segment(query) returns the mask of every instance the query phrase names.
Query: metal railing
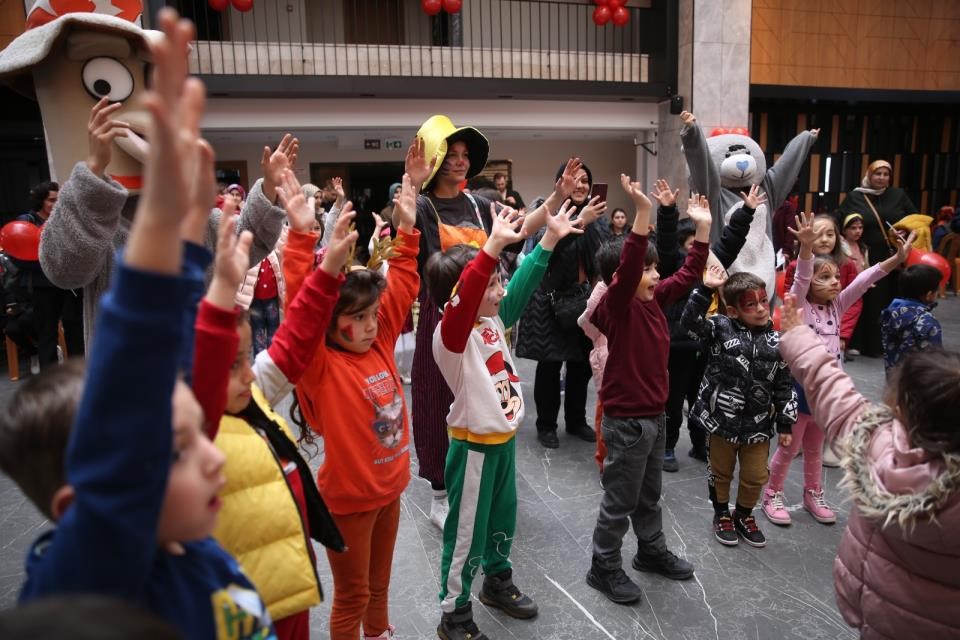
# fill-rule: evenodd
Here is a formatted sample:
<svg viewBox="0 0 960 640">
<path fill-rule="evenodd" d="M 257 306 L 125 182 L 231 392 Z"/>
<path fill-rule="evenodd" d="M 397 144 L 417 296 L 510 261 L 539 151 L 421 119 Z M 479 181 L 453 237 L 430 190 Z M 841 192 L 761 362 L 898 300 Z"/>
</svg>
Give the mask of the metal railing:
<svg viewBox="0 0 960 640">
<path fill-rule="evenodd" d="M 670 77 L 666 50 L 672 40 L 662 37 L 658 29 L 667 31 L 665 1 L 651 0 L 646 7 L 628 6 L 630 17 L 625 27 L 595 26 L 592 21 L 593 3 L 571 0 L 464 0 L 460 14 L 424 15 L 417 0 L 254 0 L 252 10 L 242 13 L 230 7 L 221 14 L 210 9 L 206 0 L 179 0 L 168 3 L 198 24 L 198 38 L 190 59 L 192 73 L 204 75 L 232 75 L 468 78 L 489 78 L 630 83 L 645 83 Z"/>
</svg>

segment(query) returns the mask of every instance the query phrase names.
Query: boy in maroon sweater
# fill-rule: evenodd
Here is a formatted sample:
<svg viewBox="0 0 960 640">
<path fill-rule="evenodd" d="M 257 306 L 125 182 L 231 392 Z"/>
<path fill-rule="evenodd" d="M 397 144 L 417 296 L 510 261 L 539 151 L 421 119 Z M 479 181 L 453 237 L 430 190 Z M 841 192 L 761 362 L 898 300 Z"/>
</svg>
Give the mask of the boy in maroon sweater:
<svg viewBox="0 0 960 640">
<path fill-rule="evenodd" d="M 668 392 L 669 327 L 661 308 L 681 298 L 697 283 L 706 265 L 711 219 L 707 198 L 692 197 L 687 212 L 696 225 L 695 241 L 681 269 L 665 280 L 658 279 L 656 248 L 648 242 L 648 225 L 652 207 L 640 184 L 621 174 L 621 185 L 636 205 L 636 215 L 631 233 L 624 243 L 615 277 L 590 320 L 608 337 L 609 354 L 599 395 L 603 406 L 602 435 L 608 447 L 601 478 L 604 490 L 593 538 L 593 556 L 586 582 L 615 602 L 626 604 L 640 600 L 641 590 L 622 569 L 621 543 L 631 521 L 638 540 L 638 552 L 633 561 L 635 570 L 656 572 L 672 579 L 687 579 L 693 575 L 693 566 L 666 549 L 659 503 L 665 439 L 665 408 Z M 599 261 L 618 261 L 617 253 L 601 249 Z"/>
</svg>

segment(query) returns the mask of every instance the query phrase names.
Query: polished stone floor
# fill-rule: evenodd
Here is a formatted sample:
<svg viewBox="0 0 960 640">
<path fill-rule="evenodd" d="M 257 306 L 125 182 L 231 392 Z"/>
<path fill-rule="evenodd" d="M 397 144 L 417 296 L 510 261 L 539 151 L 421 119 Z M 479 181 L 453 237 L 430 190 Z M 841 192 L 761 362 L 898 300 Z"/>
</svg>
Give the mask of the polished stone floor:
<svg viewBox="0 0 960 640">
<path fill-rule="evenodd" d="M 768 538 L 767 548 L 721 547 L 710 532 L 711 508 L 706 496 L 706 465 L 687 457 L 688 441 L 684 434 L 678 448 L 681 470 L 664 476 L 663 498 L 664 528 L 671 549 L 696 564 L 695 578 L 680 583 L 626 569 L 645 591 L 642 603 L 632 606 L 615 605 L 585 584 L 584 575 L 589 565 L 591 536 L 600 496 L 592 445 L 562 436 L 560 449 L 547 451 L 536 442 L 533 416 L 528 414 L 517 440 L 519 513 L 513 555 L 515 581 L 540 604 L 540 615 L 532 621 L 514 620 L 475 601 L 475 617 L 480 627 L 491 638 L 582 640 L 739 638 L 776 639 L 856 638 L 856 634 L 845 625 L 835 605 L 831 566 L 850 505 L 836 486 L 840 472 L 827 468 L 824 483 L 829 501 L 838 509 L 838 523 L 828 526 L 816 523 L 800 506 L 801 478 L 800 460 L 792 466 L 786 489 L 795 519 L 792 526 L 783 529 L 757 518 Z M 405 492 L 391 584 L 391 616 L 399 639 L 435 638 L 439 612 L 437 599 L 440 533 L 427 519 L 431 495 L 428 483 L 414 479 Z M 23 556 L 32 538 L 49 526 L 9 480 L 0 476 L 0 608 L 12 606 L 23 578 Z M 872 399 L 879 398 L 884 378 L 880 360 L 860 358 L 846 366 L 862 392 Z M 960 300 L 950 295 L 935 311 L 943 324 L 948 348 L 960 349 Z M 312 638 L 326 638 L 329 600 L 312 612 Z M 525 396 L 532 406 L 533 362 L 520 361 Z M 328 598 L 332 598 L 332 580 L 322 552 L 319 566 Z M 4 379 L 0 386 L 0 402 L 5 402 L 16 387 Z M 629 533 L 624 546 L 627 567 L 637 545 Z"/>
</svg>

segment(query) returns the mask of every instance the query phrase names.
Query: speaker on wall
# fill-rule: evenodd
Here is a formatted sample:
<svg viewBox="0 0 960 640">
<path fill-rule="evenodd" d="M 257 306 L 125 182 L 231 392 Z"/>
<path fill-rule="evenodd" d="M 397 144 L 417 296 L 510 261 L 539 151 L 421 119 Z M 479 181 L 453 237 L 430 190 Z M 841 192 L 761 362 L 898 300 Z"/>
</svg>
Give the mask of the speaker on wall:
<svg viewBox="0 0 960 640">
<path fill-rule="evenodd" d="M 679 115 L 683 111 L 684 105 L 684 101 L 682 95 L 673 95 L 670 99 L 670 114 Z"/>
</svg>

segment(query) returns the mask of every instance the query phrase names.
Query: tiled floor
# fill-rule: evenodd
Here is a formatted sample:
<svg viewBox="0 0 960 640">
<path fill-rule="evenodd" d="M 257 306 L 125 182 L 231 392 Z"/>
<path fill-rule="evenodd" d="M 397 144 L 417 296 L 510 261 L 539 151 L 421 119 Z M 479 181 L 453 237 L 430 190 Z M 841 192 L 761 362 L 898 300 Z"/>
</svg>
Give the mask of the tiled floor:
<svg viewBox="0 0 960 640">
<path fill-rule="evenodd" d="M 644 589 L 644 600 L 636 606 L 613 605 L 583 582 L 590 558 L 590 540 L 600 496 L 592 445 L 562 436 L 559 450 L 547 451 L 536 442 L 533 415 L 528 415 L 517 439 L 519 514 L 513 553 L 515 581 L 540 604 L 540 615 L 532 621 L 517 621 L 475 602 L 475 617 L 481 629 L 492 638 L 594 639 L 801 638 L 856 638 L 856 634 L 845 625 L 835 606 L 831 564 L 850 507 L 836 486 L 839 470 L 826 470 L 827 499 L 838 508 L 838 523 L 829 527 L 816 523 L 800 508 L 800 464 L 793 464 L 786 490 L 796 520 L 790 528 L 778 528 L 759 518 L 770 543 L 763 549 L 721 547 L 710 533 L 711 508 L 706 497 L 705 465 L 686 457 L 687 439 L 681 436 L 679 473 L 665 474 L 663 495 L 664 527 L 670 547 L 696 564 L 696 578 L 682 583 L 628 570 Z M 427 521 L 431 491 L 425 482 L 415 479 L 404 493 L 391 590 L 391 614 L 400 638 L 434 638 L 439 615 L 437 598 L 440 533 Z M 0 607 L 12 607 L 22 578 L 23 556 L 31 540 L 48 525 L 10 482 L 0 476 Z M 846 366 L 864 394 L 877 400 L 884 379 L 880 360 L 860 358 Z M 960 300 L 952 296 L 942 301 L 936 312 L 944 327 L 948 348 L 960 349 Z M 329 601 L 312 611 L 313 638 L 325 638 Z M 527 400 L 532 405 L 533 362 L 520 361 Z M 332 596 L 332 581 L 322 551 L 319 566 L 328 598 Z M 6 402 L 17 383 L 0 382 L 0 402 Z M 623 548 L 628 562 L 636 547 L 630 533 Z"/>
</svg>

